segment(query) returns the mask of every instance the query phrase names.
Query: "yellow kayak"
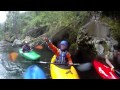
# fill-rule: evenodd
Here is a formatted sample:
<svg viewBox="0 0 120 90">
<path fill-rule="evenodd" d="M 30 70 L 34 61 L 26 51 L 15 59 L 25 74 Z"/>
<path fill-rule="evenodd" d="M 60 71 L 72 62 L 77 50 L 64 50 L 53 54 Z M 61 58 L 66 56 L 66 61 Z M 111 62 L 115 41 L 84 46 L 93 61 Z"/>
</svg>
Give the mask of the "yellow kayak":
<svg viewBox="0 0 120 90">
<path fill-rule="evenodd" d="M 75 68 L 74 68 L 72 65 L 70 69 L 66 69 L 62 68 L 59 67 L 54 64 L 50 64 L 50 70 L 51 78 L 54 79 L 80 79 L 80 78 Z M 55 54 L 52 58 L 51 63 L 54 63 L 56 59 L 56 55 Z"/>
</svg>

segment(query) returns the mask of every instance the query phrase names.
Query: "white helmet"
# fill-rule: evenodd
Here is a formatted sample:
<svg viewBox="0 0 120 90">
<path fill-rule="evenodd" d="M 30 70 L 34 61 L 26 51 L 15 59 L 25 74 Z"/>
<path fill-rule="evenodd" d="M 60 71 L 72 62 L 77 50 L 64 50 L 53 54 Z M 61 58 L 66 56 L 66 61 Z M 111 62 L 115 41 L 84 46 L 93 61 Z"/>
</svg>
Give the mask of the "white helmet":
<svg viewBox="0 0 120 90">
<path fill-rule="evenodd" d="M 28 43 L 28 41 L 25 41 L 25 43 Z"/>
</svg>

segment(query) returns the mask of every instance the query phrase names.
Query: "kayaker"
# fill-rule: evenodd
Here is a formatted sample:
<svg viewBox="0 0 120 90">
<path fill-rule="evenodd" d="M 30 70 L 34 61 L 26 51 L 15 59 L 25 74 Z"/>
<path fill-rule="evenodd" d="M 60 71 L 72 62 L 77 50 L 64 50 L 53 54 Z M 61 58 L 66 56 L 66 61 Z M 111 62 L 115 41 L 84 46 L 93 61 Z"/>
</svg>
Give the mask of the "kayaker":
<svg viewBox="0 0 120 90">
<path fill-rule="evenodd" d="M 22 47 L 23 54 L 24 52 L 28 52 L 32 49 L 31 48 L 28 43 L 26 40 L 24 44 Z"/>
<path fill-rule="evenodd" d="M 105 60 L 107 64 L 111 67 L 111 70 L 114 70 L 114 66 L 112 64 L 109 60 L 108 55 L 105 55 Z"/>
<path fill-rule="evenodd" d="M 110 60 L 108 55 L 105 56 L 106 63 L 110 66 L 113 71 L 115 69 L 113 68 L 118 68 L 119 70 L 120 66 L 120 47 L 118 46 L 116 46 L 117 48 L 114 47 L 113 58 L 113 60 Z"/>
<path fill-rule="evenodd" d="M 73 63 L 71 58 L 71 54 L 67 51 L 68 47 L 68 42 L 64 40 L 60 42 L 60 47 L 58 48 L 54 45 L 52 43 L 47 37 L 44 37 L 43 40 L 46 41 L 47 44 L 50 49 L 55 53 L 56 57 L 56 62 L 54 63 L 59 63 L 66 64 L 67 63 L 70 67 Z"/>
</svg>

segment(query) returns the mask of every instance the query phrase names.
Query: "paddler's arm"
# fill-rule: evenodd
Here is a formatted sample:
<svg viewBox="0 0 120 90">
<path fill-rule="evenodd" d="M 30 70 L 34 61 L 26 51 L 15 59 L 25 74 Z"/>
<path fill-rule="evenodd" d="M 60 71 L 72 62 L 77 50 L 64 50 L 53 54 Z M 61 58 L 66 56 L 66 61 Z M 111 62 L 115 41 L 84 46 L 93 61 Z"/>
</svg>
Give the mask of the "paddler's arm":
<svg viewBox="0 0 120 90">
<path fill-rule="evenodd" d="M 67 53 L 66 56 L 68 60 L 68 64 L 71 65 L 73 65 L 72 59 L 70 53 Z"/>
<path fill-rule="evenodd" d="M 108 55 L 105 55 L 105 59 L 106 63 L 110 66 L 113 71 L 114 67 L 111 63 L 108 58 Z"/>
<path fill-rule="evenodd" d="M 50 49 L 53 51 L 53 54 L 54 52 L 57 57 L 59 54 L 59 50 L 54 44 L 53 46 L 52 42 L 46 37 L 45 36 L 43 40 L 45 40 Z"/>
</svg>

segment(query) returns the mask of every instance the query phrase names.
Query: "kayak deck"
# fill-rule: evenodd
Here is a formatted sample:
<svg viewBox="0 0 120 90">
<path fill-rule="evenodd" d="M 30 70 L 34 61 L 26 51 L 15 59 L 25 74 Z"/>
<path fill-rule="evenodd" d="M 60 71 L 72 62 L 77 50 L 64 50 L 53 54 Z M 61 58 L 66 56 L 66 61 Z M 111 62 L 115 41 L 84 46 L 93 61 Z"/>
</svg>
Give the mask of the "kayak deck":
<svg viewBox="0 0 120 90">
<path fill-rule="evenodd" d="M 52 79 L 80 79 L 80 78 L 77 72 L 73 66 L 70 67 L 70 69 L 64 69 L 57 66 L 53 64 L 50 64 L 50 71 Z M 56 56 L 54 55 L 51 61 L 51 63 L 54 63 L 55 62 Z"/>
<path fill-rule="evenodd" d="M 94 67 L 97 72 L 102 78 L 103 79 L 119 79 L 119 78 L 115 73 L 115 72 L 111 70 L 111 68 L 107 66 L 96 60 L 94 60 L 93 63 Z"/>
<path fill-rule="evenodd" d="M 36 60 L 40 58 L 40 55 L 33 51 L 25 52 L 23 53 L 22 49 L 19 49 L 19 51 L 20 55 L 27 59 L 32 60 Z"/>
<path fill-rule="evenodd" d="M 32 65 L 28 67 L 24 73 L 23 76 L 24 79 L 47 79 L 45 72 L 39 67 L 36 65 Z"/>
</svg>

